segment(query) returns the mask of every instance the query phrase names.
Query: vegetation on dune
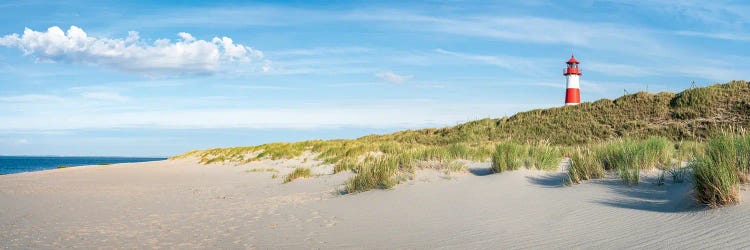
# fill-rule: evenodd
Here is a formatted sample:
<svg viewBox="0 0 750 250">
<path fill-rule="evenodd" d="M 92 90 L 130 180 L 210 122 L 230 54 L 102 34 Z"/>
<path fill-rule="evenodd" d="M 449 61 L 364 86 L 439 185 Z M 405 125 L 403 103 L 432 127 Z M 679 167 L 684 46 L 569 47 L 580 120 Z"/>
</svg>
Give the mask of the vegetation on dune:
<svg viewBox="0 0 750 250">
<path fill-rule="evenodd" d="M 169 159 L 179 159 L 189 157 L 197 157 L 200 163 L 205 164 L 230 162 L 235 163 L 245 163 L 265 159 L 270 159 L 274 160 L 295 158 L 300 156 L 305 152 L 318 145 L 328 143 L 319 140 L 313 141 L 306 141 L 294 143 L 272 143 L 255 146 L 224 148 L 218 148 L 203 150 L 194 150 L 179 156 L 172 157 Z"/>
<path fill-rule="evenodd" d="M 353 171 L 358 174 L 346 182 L 346 192 L 351 193 L 364 191 L 372 189 L 387 189 L 392 187 L 399 183 L 399 174 L 409 173 L 413 172 L 412 162 L 410 162 L 405 158 L 390 156 L 383 157 L 369 157 L 365 159 L 363 163 L 358 165 Z"/>
<path fill-rule="evenodd" d="M 533 168 L 541 170 L 554 170 L 558 168 L 559 164 L 563 157 L 560 150 L 556 147 L 544 144 L 532 145 L 525 145 L 512 142 L 506 142 L 498 145 L 495 150 L 492 156 L 492 163 L 491 168 L 492 172 L 497 173 L 512 170 L 517 170 L 522 167 L 529 168 Z"/>
<path fill-rule="evenodd" d="M 640 181 L 640 170 L 657 168 L 666 170 L 672 166 L 674 153 L 675 144 L 666 138 L 660 137 L 651 137 L 643 140 L 624 139 L 607 142 L 589 146 L 583 149 L 579 148 L 571 157 L 571 163 L 568 169 L 569 176 L 572 183 L 579 183 L 583 180 L 599 178 L 603 177 L 604 173 L 608 171 L 616 172 L 625 183 L 631 185 L 637 185 Z"/>
<path fill-rule="evenodd" d="M 561 149 L 548 145 L 537 145 L 535 146 L 530 146 L 527 150 L 527 157 L 525 161 L 526 167 L 529 168 L 533 166 L 535 169 L 542 170 L 552 171 L 557 169 L 563 157 Z"/>
<path fill-rule="evenodd" d="M 723 134 L 707 142 L 706 147 L 705 154 L 697 158 L 692 165 L 695 191 L 695 195 L 698 202 L 714 207 L 732 204 L 739 202 L 739 184 L 748 182 L 748 174 L 750 170 L 750 135 L 745 134 L 743 135 Z"/>
<path fill-rule="evenodd" d="M 594 102 L 571 106 L 535 110 L 519 113 L 513 116 L 499 119 L 483 119 L 462 124 L 452 127 L 436 129 L 409 130 L 386 135 L 376 135 L 365 137 L 373 140 L 390 140 L 402 142 L 438 145 L 466 142 L 501 141 L 511 140 L 520 143 L 532 142 L 545 140 L 554 145 L 578 145 L 601 142 L 619 138 L 644 138 L 650 136 L 662 136 L 675 141 L 684 140 L 696 141 L 706 139 L 715 132 L 731 127 L 746 126 L 750 123 L 750 83 L 743 81 L 733 81 L 725 84 L 718 84 L 702 88 L 689 89 L 677 94 L 671 93 L 663 93 L 653 94 L 642 92 L 623 96 L 615 100 L 604 99 Z"/>
<path fill-rule="evenodd" d="M 311 174 L 311 170 L 308 168 L 304 168 L 298 167 L 284 178 L 284 183 L 287 183 L 299 178 L 308 178 L 312 176 Z"/>
<path fill-rule="evenodd" d="M 693 141 L 680 141 L 675 144 L 675 151 L 674 158 L 678 163 L 683 162 L 689 162 L 693 161 L 697 157 L 703 156 L 705 148 L 704 143 Z"/>
<path fill-rule="evenodd" d="M 653 137 L 643 140 L 622 140 L 609 143 L 598 148 L 599 157 L 605 170 L 615 170 L 625 183 L 632 185 L 637 185 L 640 180 L 640 170 L 645 169 L 663 168 L 669 165 L 672 161 L 673 145 L 669 140 L 659 137 Z"/>
<path fill-rule="evenodd" d="M 743 81 L 733 81 L 728 83 L 686 90 L 680 93 L 663 93 L 653 94 L 642 92 L 623 96 L 614 100 L 605 99 L 579 105 L 527 111 L 499 119 L 483 119 L 445 128 L 410 130 L 382 135 L 371 135 L 351 140 L 317 140 L 292 143 L 273 143 L 256 146 L 212 149 L 192 151 L 172 159 L 195 157 L 202 163 L 228 163 L 239 164 L 265 159 L 288 159 L 302 156 L 306 152 L 312 152 L 319 161 L 334 165 L 334 172 L 351 171 L 356 174 L 346 184 L 346 191 L 351 193 L 380 188 L 389 188 L 412 177 L 416 168 L 436 168 L 448 172 L 465 171 L 465 166 L 456 160 L 491 161 L 493 173 L 514 170 L 524 167 L 548 170 L 556 169 L 562 158 L 569 157 L 571 162 L 567 169 L 570 183 L 579 183 L 586 180 L 600 178 L 609 173 L 617 174 L 627 184 L 639 184 L 641 170 L 657 168 L 663 170 L 664 180 L 670 175 L 673 182 L 682 182 L 692 171 L 696 187 L 697 201 L 716 206 L 736 202 L 738 184 L 747 182 L 749 146 L 741 143 L 740 137 L 725 136 L 702 143 L 722 131 L 733 131 L 750 126 L 750 83 Z M 683 162 L 691 162 L 688 167 L 683 167 Z"/>
<path fill-rule="evenodd" d="M 589 148 L 584 148 L 578 147 L 570 156 L 570 160 L 568 168 L 568 174 L 569 182 L 575 184 L 579 183 L 585 180 L 595 179 L 604 177 L 605 173 L 605 170 L 599 159 L 596 155 L 595 151 Z"/>
<path fill-rule="evenodd" d="M 497 146 L 495 152 L 492 157 L 492 173 L 498 173 L 508 171 L 516 170 L 521 168 L 525 157 L 523 146 L 515 143 L 509 142 L 507 143 L 503 143 Z"/>
</svg>

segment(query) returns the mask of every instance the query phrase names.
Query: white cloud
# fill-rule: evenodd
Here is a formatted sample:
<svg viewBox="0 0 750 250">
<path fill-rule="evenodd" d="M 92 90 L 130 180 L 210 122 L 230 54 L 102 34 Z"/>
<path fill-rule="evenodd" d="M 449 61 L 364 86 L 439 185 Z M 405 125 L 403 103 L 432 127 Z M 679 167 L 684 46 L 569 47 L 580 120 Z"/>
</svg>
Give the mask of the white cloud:
<svg viewBox="0 0 750 250">
<path fill-rule="evenodd" d="M 131 31 L 126 38 L 101 38 L 91 37 L 82 29 L 72 25 L 66 33 L 56 25 L 43 32 L 36 31 L 26 28 L 22 35 L 12 34 L 0 38 L 0 46 L 15 47 L 23 51 L 25 55 L 34 56 L 39 62 L 60 62 L 93 65 L 100 65 L 124 71 L 147 75 L 182 74 L 201 74 L 218 72 L 223 66 L 230 64 L 247 63 L 254 59 L 263 59 L 263 53 L 248 46 L 237 44 L 231 39 L 227 37 L 215 37 L 210 41 L 197 39 L 188 33 L 182 32 L 177 35 L 181 38 L 174 42 L 167 39 L 158 39 L 150 45 L 140 38 L 137 32 Z"/>
<path fill-rule="evenodd" d="M 399 84 L 400 84 L 404 83 L 414 77 L 406 75 L 400 75 L 390 71 L 382 71 L 384 72 L 379 72 L 374 75 L 390 83 Z"/>
</svg>

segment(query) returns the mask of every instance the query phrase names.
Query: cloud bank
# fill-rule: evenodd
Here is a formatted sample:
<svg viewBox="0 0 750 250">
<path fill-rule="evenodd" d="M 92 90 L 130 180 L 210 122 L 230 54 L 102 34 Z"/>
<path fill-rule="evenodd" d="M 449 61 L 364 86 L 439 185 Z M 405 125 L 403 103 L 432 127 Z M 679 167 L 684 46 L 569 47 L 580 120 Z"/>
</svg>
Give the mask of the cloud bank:
<svg viewBox="0 0 750 250">
<path fill-rule="evenodd" d="M 228 65 L 249 63 L 256 60 L 268 64 L 263 59 L 263 53 L 248 46 L 236 43 L 229 37 L 215 37 L 209 41 L 197 39 L 188 33 L 180 32 L 178 40 L 173 42 L 168 39 L 158 39 L 150 44 L 140 38 L 137 32 L 131 31 L 126 38 L 103 38 L 91 37 L 81 28 L 72 25 L 66 32 L 56 26 L 48 28 L 45 32 L 36 31 L 26 28 L 22 35 L 16 34 L 6 35 L 0 39 L 0 46 L 14 47 L 23 51 L 25 55 L 32 56 L 39 62 L 59 62 L 92 65 L 99 65 L 123 71 L 146 75 L 195 74 L 209 74 L 217 72 L 223 67 Z M 262 65 L 263 70 L 268 69 L 267 65 Z"/>
</svg>

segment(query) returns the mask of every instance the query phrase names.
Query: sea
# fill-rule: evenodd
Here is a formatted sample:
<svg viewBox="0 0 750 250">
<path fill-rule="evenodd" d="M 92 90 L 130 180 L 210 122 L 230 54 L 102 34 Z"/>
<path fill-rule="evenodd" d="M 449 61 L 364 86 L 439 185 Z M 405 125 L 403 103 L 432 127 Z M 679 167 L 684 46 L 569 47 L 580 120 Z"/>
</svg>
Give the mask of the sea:
<svg viewBox="0 0 750 250">
<path fill-rule="evenodd" d="M 128 163 L 164 160 L 167 158 L 133 157 L 78 157 L 56 156 L 0 156 L 0 175 L 55 169 L 61 166 L 71 167 L 89 165 L 103 165 L 119 163 Z"/>
</svg>

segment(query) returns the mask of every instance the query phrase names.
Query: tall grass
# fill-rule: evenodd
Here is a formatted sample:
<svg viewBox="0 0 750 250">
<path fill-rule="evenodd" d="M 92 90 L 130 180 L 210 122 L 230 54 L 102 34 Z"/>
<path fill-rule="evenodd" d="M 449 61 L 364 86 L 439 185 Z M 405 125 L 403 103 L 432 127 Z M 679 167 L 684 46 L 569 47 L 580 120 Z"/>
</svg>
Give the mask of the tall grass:
<svg viewBox="0 0 750 250">
<path fill-rule="evenodd" d="M 630 185 L 637 185 L 640 181 L 640 171 L 646 169 L 651 169 L 658 168 L 664 170 L 668 169 L 672 165 L 674 154 L 674 147 L 671 141 L 662 137 L 648 137 L 650 138 L 640 140 L 624 139 L 617 140 L 605 143 L 580 147 L 571 152 L 571 161 L 568 171 L 569 178 L 571 183 L 579 183 L 584 180 L 599 178 L 603 177 L 607 171 L 616 172 L 623 182 Z"/>
<path fill-rule="evenodd" d="M 695 191 L 695 195 L 698 202 L 714 207 L 732 204 L 739 202 L 739 183 L 748 183 L 748 170 L 750 167 L 750 135 L 740 135 L 722 134 L 713 139 L 709 140 L 706 145 L 705 154 L 698 157 L 692 165 Z"/>
<path fill-rule="evenodd" d="M 680 141 L 675 144 L 675 159 L 678 163 L 685 162 L 689 162 L 695 160 L 696 157 L 700 157 L 704 154 L 705 148 L 704 143 L 699 142 L 695 141 Z"/>
<path fill-rule="evenodd" d="M 500 173 L 505 171 L 516 170 L 521 169 L 526 153 L 525 148 L 521 145 L 514 143 L 510 142 L 506 142 L 498 145 L 495 152 L 492 157 L 491 169 L 493 173 Z"/>
<path fill-rule="evenodd" d="M 539 170 L 543 170 L 550 171 L 557 170 L 562 159 L 561 149 L 548 145 L 543 144 L 541 145 L 533 145 L 528 147 L 525 165 L 528 169 L 532 167 Z"/>
<path fill-rule="evenodd" d="M 661 137 L 651 137 L 644 140 L 633 140 L 625 139 L 605 144 L 598 149 L 598 155 L 602 163 L 605 170 L 615 170 L 625 183 L 631 185 L 637 185 L 640 180 L 640 170 L 644 169 L 663 168 L 670 166 L 674 152 L 672 142 L 665 138 Z"/>
<path fill-rule="evenodd" d="M 498 173 L 506 171 L 517 170 L 523 167 L 549 171 L 556 170 L 559 166 L 562 156 L 561 151 L 559 148 L 542 143 L 525 145 L 511 142 L 506 142 L 497 145 L 492 157 L 491 169 L 493 173 Z"/>
<path fill-rule="evenodd" d="M 578 147 L 570 156 L 570 162 L 568 168 L 568 174 L 569 182 L 577 184 L 585 180 L 601 178 L 605 176 L 605 170 L 601 162 L 594 151 L 589 148 L 582 148 Z"/>
</svg>

